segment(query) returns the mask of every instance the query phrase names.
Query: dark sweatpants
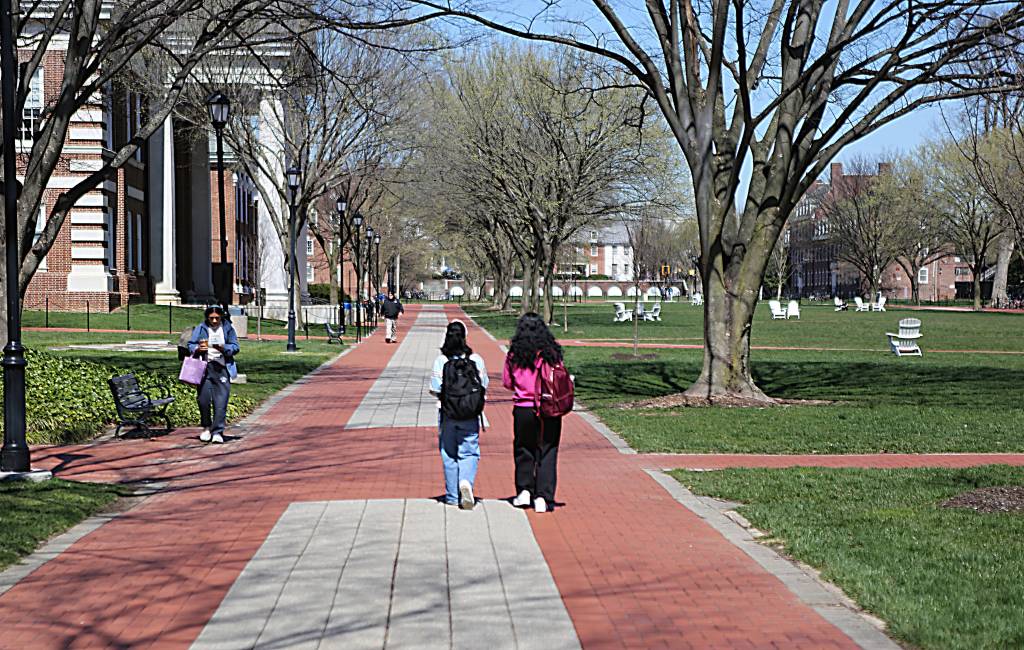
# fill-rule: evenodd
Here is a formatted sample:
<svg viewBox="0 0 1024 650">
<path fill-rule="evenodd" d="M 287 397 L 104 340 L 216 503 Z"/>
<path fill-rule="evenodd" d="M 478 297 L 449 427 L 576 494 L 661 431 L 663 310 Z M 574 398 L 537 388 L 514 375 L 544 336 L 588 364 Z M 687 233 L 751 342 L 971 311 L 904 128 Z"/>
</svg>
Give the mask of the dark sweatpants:
<svg viewBox="0 0 1024 650">
<path fill-rule="evenodd" d="M 516 493 L 527 490 L 536 497 L 542 498 L 550 504 L 554 502 L 557 477 L 557 456 L 561 430 L 561 418 L 543 418 L 543 433 L 541 433 L 541 419 L 536 414 L 533 408 L 516 406 L 513 410 L 514 439 L 513 448 L 514 453 Z"/>
<path fill-rule="evenodd" d="M 203 380 L 198 389 L 197 399 L 203 428 L 208 428 L 212 434 L 223 434 L 226 420 L 226 413 L 230 392 L 230 377 L 227 367 L 215 362 L 209 362 Z"/>
</svg>

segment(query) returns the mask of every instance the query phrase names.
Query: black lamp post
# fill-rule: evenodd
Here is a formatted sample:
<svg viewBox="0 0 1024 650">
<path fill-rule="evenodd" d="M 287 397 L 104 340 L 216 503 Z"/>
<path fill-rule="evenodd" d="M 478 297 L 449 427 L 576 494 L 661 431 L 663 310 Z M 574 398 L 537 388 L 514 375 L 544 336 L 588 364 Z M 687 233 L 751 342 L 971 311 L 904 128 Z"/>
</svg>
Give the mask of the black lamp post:
<svg viewBox="0 0 1024 650">
<path fill-rule="evenodd" d="M 382 281 L 380 270 L 380 253 L 381 235 L 377 232 L 374 239 L 375 247 L 375 272 L 376 280 L 375 303 L 375 323 L 377 320 L 380 309 L 381 279 Z"/>
<path fill-rule="evenodd" d="M 361 312 L 361 284 L 362 280 L 360 248 L 361 230 L 363 219 L 362 215 L 357 212 L 353 217 L 353 226 L 354 228 L 350 234 L 355 245 L 355 255 L 356 277 L 353 305 L 355 309 L 356 325 L 356 338 L 357 342 L 361 340 L 361 327 L 362 323 Z"/>
<path fill-rule="evenodd" d="M 286 350 L 294 353 L 297 349 L 295 341 L 295 335 L 296 317 L 294 301 L 296 268 L 296 201 L 302 172 L 298 166 L 293 165 L 287 171 L 287 176 L 289 208 L 290 246 L 289 281 L 288 337 Z"/>
<path fill-rule="evenodd" d="M 233 277 L 227 258 L 227 246 L 224 174 L 223 139 L 223 130 L 230 116 L 230 100 L 222 93 L 216 90 L 207 101 L 210 116 L 216 135 L 219 199 L 220 257 L 220 263 L 216 268 L 215 276 L 217 297 L 225 311 L 225 317 L 228 318 L 228 307 L 231 301 Z"/>
<path fill-rule="evenodd" d="M 0 460 L 0 471 L 25 472 L 30 471 L 30 452 L 26 442 L 25 394 L 25 374 L 26 360 L 20 339 L 21 329 L 20 295 L 18 283 L 19 271 L 17 202 L 18 194 L 18 183 L 16 176 L 15 129 L 15 111 L 16 63 L 14 47 L 11 0 L 0 0 L 0 68 L 2 91 L 2 114 L 3 188 L 5 216 L 5 246 L 6 260 L 5 271 L 8 338 L 2 359 L 4 396 L 4 437 Z"/>
<path fill-rule="evenodd" d="M 340 291 L 339 300 L 339 322 L 340 334 L 344 335 L 346 330 L 345 317 L 344 260 L 344 250 L 347 239 L 346 226 L 347 201 L 343 198 L 339 198 L 336 203 L 336 208 L 339 220 L 339 268 L 338 268 Z"/>
<path fill-rule="evenodd" d="M 367 278 L 367 298 L 366 302 L 368 309 L 374 304 L 371 300 L 371 295 L 373 288 L 373 251 L 374 229 L 368 226 L 366 234 L 367 260 L 365 271 Z M 373 318 L 373 326 L 376 327 L 376 314 L 374 309 L 372 316 Z M 370 326 L 370 315 L 368 312 L 367 325 Z"/>
</svg>

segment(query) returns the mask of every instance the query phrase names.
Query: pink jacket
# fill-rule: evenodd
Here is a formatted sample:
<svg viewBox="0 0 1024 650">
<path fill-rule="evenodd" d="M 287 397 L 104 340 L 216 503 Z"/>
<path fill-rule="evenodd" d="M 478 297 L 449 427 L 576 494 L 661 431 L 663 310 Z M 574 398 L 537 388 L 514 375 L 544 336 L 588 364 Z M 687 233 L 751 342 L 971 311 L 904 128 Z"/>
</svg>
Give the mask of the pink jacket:
<svg viewBox="0 0 1024 650">
<path fill-rule="evenodd" d="M 510 362 L 510 357 L 507 356 L 504 366 L 502 383 L 506 389 L 513 391 L 514 395 L 514 406 L 534 408 L 535 404 L 535 395 L 538 376 L 538 367 L 525 369 L 513 366 Z M 540 361 L 538 356 L 538 365 Z"/>
</svg>

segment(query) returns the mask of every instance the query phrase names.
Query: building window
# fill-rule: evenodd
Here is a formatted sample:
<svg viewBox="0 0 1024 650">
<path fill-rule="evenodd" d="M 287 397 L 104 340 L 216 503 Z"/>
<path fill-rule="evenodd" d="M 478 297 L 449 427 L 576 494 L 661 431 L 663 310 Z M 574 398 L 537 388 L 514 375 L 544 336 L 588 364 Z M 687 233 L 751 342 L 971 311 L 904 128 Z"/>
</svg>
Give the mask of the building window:
<svg viewBox="0 0 1024 650">
<path fill-rule="evenodd" d="M 40 212 L 37 219 L 33 241 L 33 246 L 38 242 L 45 227 L 48 214 L 45 202 L 43 202 L 40 207 Z M 45 271 L 47 268 L 47 259 L 45 255 L 40 261 L 37 270 L 40 271 Z"/>
<path fill-rule="evenodd" d="M 135 269 L 140 272 L 144 271 L 143 258 L 143 233 L 142 214 L 138 212 L 135 216 L 134 239 L 133 245 L 136 249 L 134 258 L 135 262 Z"/>
<path fill-rule="evenodd" d="M 955 267 L 954 272 L 955 277 L 965 277 L 970 275 L 970 269 L 967 267 Z"/>
<path fill-rule="evenodd" d="M 126 270 L 131 271 L 135 271 L 134 256 L 134 216 L 129 210 L 126 214 Z"/>
<path fill-rule="evenodd" d="M 306 243 L 306 255 L 308 256 L 313 255 L 313 251 L 314 247 L 313 241 L 311 238 L 307 238 Z"/>
<path fill-rule="evenodd" d="M 590 274 L 597 274 L 598 270 L 597 264 L 591 264 L 590 267 Z"/>
<path fill-rule="evenodd" d="M 307 283 L 315 283 L 315 272 L 314 267 L 312 263 L 307 263 L 306 271 L 307 273 Z"/>
<path fill-rule="evenodd" d="M 595 258 L 598 254 L 598 248 L 596 244 L 592 244 L 590 248 L 590 255 Z"/>
<path fill-rule="evenodd" d="M 591 230 L 590 240 L 596 242 L 598 237 L 598 234 L 596 230 L 592 231 Z"/>
<path fill-rule="evenodd" d="M 622 256 L 624 255 L 624 245 L 618 245 L 617 248 L 617 255 L 621 257 Z"/>
<path fill-rule="evenodd" d="M 918 284 L 928 284 L 929 280 L 929 269 L 926 267 L 921 267 L 918 272 Z"/>
<path fill-rule="evenodd" d="M 611 266 L 613 276 L 618 275 L 618 267 L 619 265 L 615 263 L 614 262 Z"/>
<path fill-rule="evenodd" d="M 116 254 L 117 232 L 117 216 L 115 211 L 111 210 L 109 223 L 108 236 L 108 248 L 109 260 L 108 265 L 111 272 L 117 268 Z"/>
<path fill-rule="evenodd" d="M 17 137 L 22 140 L 33 141 L 37 138 L 41 130 L 41 115 L 44 104 L 43 89 L 43 69 L 40 65 L 36 70 L 29 83 L 29 90 L 25 102 L 21 121 L 18 128 Z M 27 71 L 28 63 L 21 65 L 22 77 Z"/>
</svg>

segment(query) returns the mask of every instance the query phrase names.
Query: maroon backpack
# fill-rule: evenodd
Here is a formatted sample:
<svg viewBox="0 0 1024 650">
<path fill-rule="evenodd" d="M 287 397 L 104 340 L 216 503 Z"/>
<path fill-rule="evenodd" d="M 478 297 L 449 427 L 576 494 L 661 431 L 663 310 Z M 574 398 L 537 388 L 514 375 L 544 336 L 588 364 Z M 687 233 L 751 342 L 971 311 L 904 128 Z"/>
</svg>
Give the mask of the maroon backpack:
<svg viewBox="0 0 1024 650">
<path fill-rule="evenodd" d="M 561 417 L 572 411 L 574 402 L 574 381 L 560 360 L 553 366 L 541 360 L 538 370 L 538 380 L 535 392 L 535 410 L 538 416 L 551 418 L 556 417 Z"/>
</svg>

